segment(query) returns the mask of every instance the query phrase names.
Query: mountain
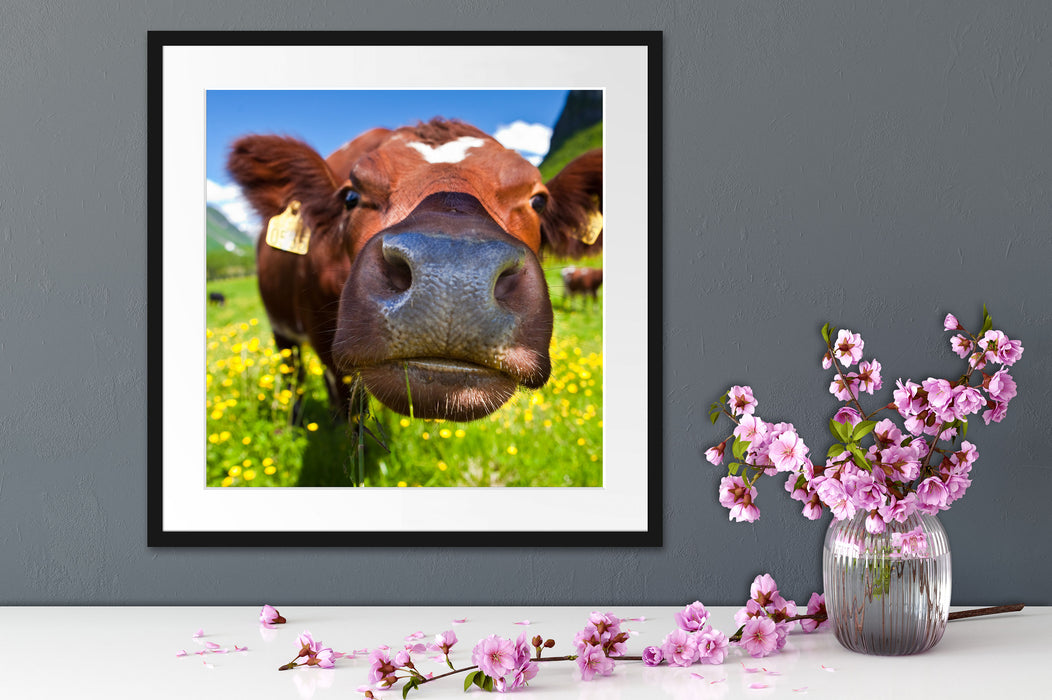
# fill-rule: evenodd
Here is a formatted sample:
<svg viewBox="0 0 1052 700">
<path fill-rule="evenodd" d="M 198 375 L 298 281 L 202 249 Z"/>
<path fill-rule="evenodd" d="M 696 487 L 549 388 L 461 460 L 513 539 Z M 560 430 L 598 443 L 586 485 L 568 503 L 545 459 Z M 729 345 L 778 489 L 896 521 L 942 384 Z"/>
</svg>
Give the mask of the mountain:
<svg viewBox="0 0 1052 700">
<path fill-rule="evenodd" d="M 547 180 L 554 176 L 569 162 L 583 153 L 603 146 L 602 92 L 597 90 L 572 90 L 568 95 L 567 100 L 554 127 L 548 153 L 539 167 L 543 178 Z"/>
<path fill-rule="evenodd" d="M 252 237 L 246 234 L 236 227 L 215 207 L 208 205 L 206 209 L 206 275 L 208 280 L 252 274 L 255 270 L 255 242 Z"/>
<path fill-rule="evenodd" d="M 599 90 L 571 90 L 568 95 L 563 109 L 554 127 L 549 148 L 549 152 L 557 151 L 572 137 L 579 132 L 603 121 L 603 93 Z"/>
<path fill-rule="evenodd" d="M 243 255 L 252 255 L 254 248 L 254 240 L 231 223 L 221 211 L 211 205 L 206 206 L 206 247 L 207 251 L 224 250 Z"/>
</svg>

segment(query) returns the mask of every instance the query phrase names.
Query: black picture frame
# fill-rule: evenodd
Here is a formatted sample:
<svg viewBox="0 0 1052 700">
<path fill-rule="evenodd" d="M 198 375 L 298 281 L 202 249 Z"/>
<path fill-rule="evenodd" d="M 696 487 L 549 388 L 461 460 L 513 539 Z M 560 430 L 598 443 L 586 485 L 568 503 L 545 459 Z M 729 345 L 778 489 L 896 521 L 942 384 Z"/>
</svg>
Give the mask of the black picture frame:
<svg viewBox="0 0 1052 700">
<path fill-rule="evenodd" d="M 148 183 L 148 382 L 147 545 L 153 547 L 417 546 L 656 547 L 662 544 L 662 54 L 661 32 L 564 31 L 510 32 L 152 31 L 148 33 L 147 133 Z M 192 309 L 205 304 L 203 289 L 184 283 L 185 270 L 172 253 L 194 238 L 182 209 L 202 211 L 173 192 L 186 172 L 203 191 L 204 173 L 173 162 L 203 146 L 199 137 L 184 136 L 186 125 L 204 120 L 202 91 L 221 85 L 224 89 L 267 85 L 266 63 L 252 58 L 277 53 L 288 58 L 287 46 L 299 57 L 317 51 L 360 51 L 409 46 L 422 56 L 437 55 L 486 64 L 504 54 L 560 54 L 508 72 L 505 85 L 518 87 L 522 76 L 544 74 L 545 66 L 567 65 L 566 58 L 584 57 L 574 70 L 594 69 L 594 78 L 563 83 L 557 75 L 544 77 L 539 84 L 604 89 L 609 109 L 624 105 L 623 114 L 604 112 L 607 145 L 606 252 L 618 248 L 627 306 L 606 318 L 616 325 L 617 346 L 629 348 L 622 369 L 607 385 L 629 385 L 618 397 L 605 396 L 604 412 L 622 429 L 605 429 L 605 460 L 623 460 L 624 483 L 607 481 L 597 489 L 500 489 L 522 492 L 522 499 L 538 499 L 533 510 L 556 518 L 555 527 L 479 518 L 471 522 L 473 493 L 453 508 L 470 513 L 454 527 L 431 527 L 395 519 L 364 530 L 358 522 L 342 526 L 336 514 L 317 528 L 310 514 L 361 508 L 370 489 L 209 489 L 203 484 L 203 455 L 205 408 L 194 410 L 195 382 L 203 391 L 204 379 L 188 374 L 184 354 L 203 347 L 203 332 Z M 597 512 L 563 528 L 557 520 L 572 503 Z M 201 66 L 221 67 L 247 54 L 233 78 L 202 73 Z M 243 526 L 238 509 L 266 509 L 267 515 Z M 615 240 L 619 213 L 637 223 Z M 434 503 L 448 502 L 451 490 L 435 488 Z M 274 492 L 256 507 L 249 492 Z M 611 181 L 632 197 L 610 198 Z M 404 69 L 387 80 L 400 86 L 409 74 Z M 469 75 L 460 77 L 463 87 L 482 87 Z M 622 507 L 629 510 L 622 519 L 607 516 Z M 180 222 L 179 241 L 175 242 L 174 221 Z"/>
</svg>

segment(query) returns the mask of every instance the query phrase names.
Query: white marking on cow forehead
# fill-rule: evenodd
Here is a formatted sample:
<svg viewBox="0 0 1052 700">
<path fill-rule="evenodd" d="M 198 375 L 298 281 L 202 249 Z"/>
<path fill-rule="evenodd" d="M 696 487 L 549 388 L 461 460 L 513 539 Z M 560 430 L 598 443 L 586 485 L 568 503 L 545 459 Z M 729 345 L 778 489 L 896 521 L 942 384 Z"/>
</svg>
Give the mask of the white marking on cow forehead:
<svg viewBox="0 0 1052 700">
<path fill-rule="evenodd" d="M 467 156 L 467 151 L 472 148 L 479 147 L 485 143 L 482 139 L 477 137 L 464 136 L 455 140 L 433 147 L 427 144 L 419 142 L 411 142 L 407 145 L 418 151 L 426 161 L 433 164 L 442 163 L 457 163 L 463 161 Z"/>
</svg>

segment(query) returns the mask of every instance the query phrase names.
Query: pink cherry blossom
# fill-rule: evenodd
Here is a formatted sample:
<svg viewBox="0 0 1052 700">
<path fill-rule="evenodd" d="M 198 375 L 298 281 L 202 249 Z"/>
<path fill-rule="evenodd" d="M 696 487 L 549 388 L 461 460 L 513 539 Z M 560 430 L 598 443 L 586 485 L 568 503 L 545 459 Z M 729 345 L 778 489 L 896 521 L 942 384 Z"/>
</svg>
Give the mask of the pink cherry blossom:
<svg viewBox="0 0 1052 700">
<path fill-rule="evenodd" d="M 899 551 L 893 552 L 893 556 L 899 554 L 902 556 L 922 556 L 926 554 L 928 547 L 926 537 L 920 525 L 912 530 L 905 532 L 893 532 L 891 538 L 892 548 Z"/>
<path fill-rule="evenodd" d="M 849 496 L 843 484 L 839 480 L 830 478 L 822 481 L 817 487 L 818 494 L 822 501 L 830 510 L 837 520 L 843 520 L 853 516 L 856 509 Z"/>
<path fill-rule="evenodd" d="M 704 628 L 709 617 L 709 613 L 703 604 L 699 601 L 695 601 L 683 609 L 674 614 L 674 619 L 679 628 L 690 632 L 702 630 Z"/>
<path fill-rule="evenodd" d="M 661 647 L 657 646 L 648 646 L 643 649 L 642 655 L 644 664 L 651 667 L 660 665 L 663 659 L 663 653 Z"/>
<path fill-rule="evenodd" d="M 718 665 L 724 662 L 729 644 L 728 639 L 723 633 L 711 627 L 707 627 L 694 635 L 698 650 L 698 661 L 703 664 Z"/>
<path fill-rule="evenodd" d="M 853 427 L 863 420 L 862 415 L 854 408 L 849 406 L 845 406 L 840 408 L 834 416 L 833 420 L 842 424 L 849 425 Z"/>
<path fill-rule="evenodd" d="M 957 319 L 953 314 L 948 313 L 944 320 L 944 331 L 961 330 L 962 328 Z"/>
<path fill-rule="evenodd" d="M 954 386 L 953 411 L 956 418 L 961 419 L 966 419 L 966 416 L 976 413 L 985 406 L 985 402 L 980 391 L 972 386 L 965 385 Z"/>
<path fill-rule="evenodd" d="M 894 391 L 893 395 L 895 405 L 901 416 L 906 417 L 913 416 L 919 413 L 923 409 L 925 401 L 920 393 L 921 386 L 913 382 L 908 380 L 903 384 L 902 380 L 897 380 L 896 385 L 898 389 Z"/>
<path fill-rule="evenodd" d="M 264 605 L 261 610 L 259 618 L 261 623 L 268 625 L 281 624 L 286 622 L 285 618 L 281 616 L 277 609 L 269 605 Z"/>
<path fill-rule="evenodd" d="M 734 430 L 733 434 L 738 438 L 744 441 L 753 442 L 767 435 L 769 430 L 768 424 L 758 417 L 754 415 L 747 415 L 742 418 Z"/>
<path fill-rule="evenodd" d="M 859 386 L 858 375 L 854 373 L 846 373 L 842 376 L 836 376 L 829 386 L 829 392 L 841 401 L 849 401 L 853 399 L 857 399 L 859 395 Z"/>
<path fill-rule="evenodd" d="M 671 665 L 684 667 L 689 666 L 697 659 L 698 649 L 695 637 L 683 629 L 677 629 L 667 635 L 662 644 L 662 651 L 664 659 Z"/>
<path fill-rule="evenodd" d="M 576 662 L 581 672 L 582 679 L 586 681 L 592 680 L 597 675 L 610 675 L 613 671 L 614 665 L 614 661 L 606 656 L 600 647 L 593 645 L 588 645 L 577 657 Z"/>
<path fill-rule="evenodd" d="M 706 460 L 713 464 L 718 466 L 722 463 L 726 446 L 726 441 L 724 441 L 719 444 L 706 450 L 705 455 Z"/>
<path fill-rule="evenodd" d="M 974 351 L 974 344 L 970 339 L 963 335 L 957 334 L 950 340 L 951 349 L 962 359 L 966 358 L 971 353 Z"/>
<path fill-rule="evenodd" d="M 984 383 L 992 399 L 999 402 L 1007 403 L 1017 395 L 1017 384 L 1006 369 L 1002 368 L 988 378 Z"/>
<path fill-rule="evenodd" d="M 1006 366 L 1010 366 L 1020 359 L 1024 349 L 1019 340 L 1008 340 L 997 348 L 998 361 Z"/>
<path fill-rule="evenodd" d="M 750 619 L 756 617 L 767 617 L 767 612 L 764 606 L 759 603 L 754 599 L 750 598 L 746 603 L 745 607 L 741 608 L 737 610 L 734 617 L 735 623 L 739 626 L 743 625 Z"/>
<path fill-rule="evenodd" d="M 769 457 L 779 471 L 789 471 L 797 469 L 803 465 L 808 449 L 794 431 L 785 431 L 778 436 L 770 446 L 768 452 Z"/>
<path fill-rule="evenodd" d="M 849 367 L 861 359 L 863 352 L 864 343 L 859 334 L 852 333 L 851 331 L 842 328 L 838 333 L 837 339 L 833 346 L 834 354 L 835 358 L 844 364 L 844 366 Z"/>
<path fill-rule="evenodd" d="M 814 592 L 811 596 L 807 606 L 806 614 L 811 615 L 822 614 L 826 614 L 824 595 Z M 809 633 L 826 628 L 831 624 L 828 619 L 819 622 L 813 619 L 805 619 L 800 621 L 801 627 L 803 631 Z"/>
<path fill-rule="evenodd" d="M 986 425 L 988 425 L 992 422 L 998 423 L 1002 421 L 1006 414 L 1008 405 L 1006 402 L 994 401 L 993 405 L 990 409 L 983 412 L 982 417 Z"/>
<path fill-rule="evenodd" d="M 721 478 L 719 502 L 730 510 L 729 518 L 739 522 L 754 522 L 759 516 L 759 509 L 752 503 L 757 493 L 756 488 L 747 486 L 743 478 L 738 476 L 729 476 Z"/>
<path fill-rule="evenodd" d="M 918 501 L 918 510 L 931 514 L 946 507 L 947 501 L 949 494 L 945 485 L 941 479 L 933 476 L 924 480 L 917 486 L 916 493 Z"/>
<path fill-rule="evenodd" d="M 375 649 L 369 654 L 370 672 L 370 682 L 375 684 L 378 683 L 388 687 L 396 681 L 395 676 L 396 668 L 389 655 L 385 650 Z"/>
<path fill-rule="evenodd" d="M 488 676 L 495 678 L 503 678 L 507 673 L 515 668 L 515 646 L 512 641 L 495 635 L 491 635 L 479 641 L 474 648 L 472 654 L 473 663 Z"/>
<path fill-rule="evenodd" d="M 932 406 L 939 407 L 947 406 L 953 398 L 953 388 L 949 381 L 944 379 L 929 378 L 922 382 L 922 386 L 928 395 L 928 401 Z"/>
<path fill-rule="evenodd" d="M 776 650 L 778 643 L 777 627 L 774 621 L 767 617 L 750 619 L 745 624 L 739 644 L 754 658 L 764 657 Z"/>
<path fill-rule="evenodd" d="M 859 390 L 867 393 L 871 395 L 876 391 L 882 389 L 881 367 L 880 363 L 875 359 L 871 361 L 863 361 L 859 363 L 859 370 L 858 374 Z"/>
<path fill-rule="evenodd" d="M 449 651 L 458 641 L 456 634 L 451 630 L 449 630 L 435 635 L 434 642 L 428 647 L 448 655 Z"/>
<path fill-rule="evenodd" d="M 732 386 L 729 392 L 728 404 L 734 416 L 749 415 L 754 414 L 757 404 L 750 386 Z"/>
<path fill-rule="evenodd" d="M 756 576 L 750 586 L 750 599 L 756 601 L 760 606 L 765 607 L 777 596 L 779 592 L 776 582 L 770 574 L 766 573 L 761 575 Z"/>
</svg>

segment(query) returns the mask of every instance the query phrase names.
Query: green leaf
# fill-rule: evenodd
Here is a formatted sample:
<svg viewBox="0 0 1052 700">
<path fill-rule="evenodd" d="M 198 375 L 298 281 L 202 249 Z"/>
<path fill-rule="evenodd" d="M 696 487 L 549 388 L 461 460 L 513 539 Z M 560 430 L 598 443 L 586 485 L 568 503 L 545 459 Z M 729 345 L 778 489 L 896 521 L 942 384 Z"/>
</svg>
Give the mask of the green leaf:
<svg viewBox="0 0 1052 700">
<path fill-rule="evenodd" d="M 745 453 L 751 443 L 740 439 L 735 439 L 735 441 L 732 449 L 732 453 L 735 458 L 740 460 L 744 458 Z"/>
<path fill-rule="evenodd" d="M 740 463 L 734 462 L 729 464 L 729 468 L 728 471 L 730 475 L 735 476 L 737 475 L 740 467 Z"/>
<path fill-rule="evenodd" d="M 826 341 L 827 345 L 830 341 L 830 332 L 831 328 L 829 322 L 823 325 L 821 330 L 822 338 Z"/>
<path fill-rule="evenodd" d="M 978 334 L 979 337 L 983 336 L 986 332 L 992 329 L 992 318 L 988 313 L 985 303 L 983 306 L 983 324 L 981 329 Z"/>
<path fill-rule="evenodd" d="M 494 685 L 494 679 L 488 676 L 484 676 L 485 679 L 481 687 L 488 692 L 492 692 Z"/>
<path fill-rule="evenodd" d="M 717 410 L 710 413 L 709 417 L 712 424 L 715 425 L 719 417 L 721 412 Z"/>
<path fill-rule="evenodd" d="M 849 425 L 830 419 L 829 426 L 831 434 L 842 442 L 850 442 L 851 428 Z"/>
<path fill-rule="evenodd" d="M 852 443 L 847 446 L 855 458 L 856 465 L 868 471 L 872 471 L 872 466 L 869 462 L 864 453 L 856 444 Z"/>
<path fill-rule="evenodd" d="M 475 682 L 478 675 L 482 673 L 481 671 L 477 671 L 474 673 L 470 673 L 466 676 L 464 684 L 464 691 L 466 692 Z"/>
<path fill-rule="evenodd" d="M 969 423 L 967 420 L 960 420 L 961 426 L 961 437 L 962 441 L 967 438 L 968 429 Z"/>
<path fill-rule="evenodd" d="M 403 700 L 405 699 L 410 691 L 418 687 L 419 683 L 419 679 L 413 678 L 404 685 L 402 690 Z"/>
<path fill-rule="evenodd" d="M 875 421 L 865 420 L 855 426 L 851 434 L 851 439 L 856 441 L 875 430 L 876 423 Z"/>
<path fill-rule="evenodd" d="M 798 476 L 798 477 L 795 483 L 795 489 L 802 489 L 806 486 L 807 482 L 806 477 L 802 474 Z"/>
<path fill-rule="evenodd" d="M 846 449 L 844 445 L 840 443 L 836 443 L 830 447 L 827 453 L 827 458 L 834 458 L 839 456 L 844 453 Z"/>
</svg>

